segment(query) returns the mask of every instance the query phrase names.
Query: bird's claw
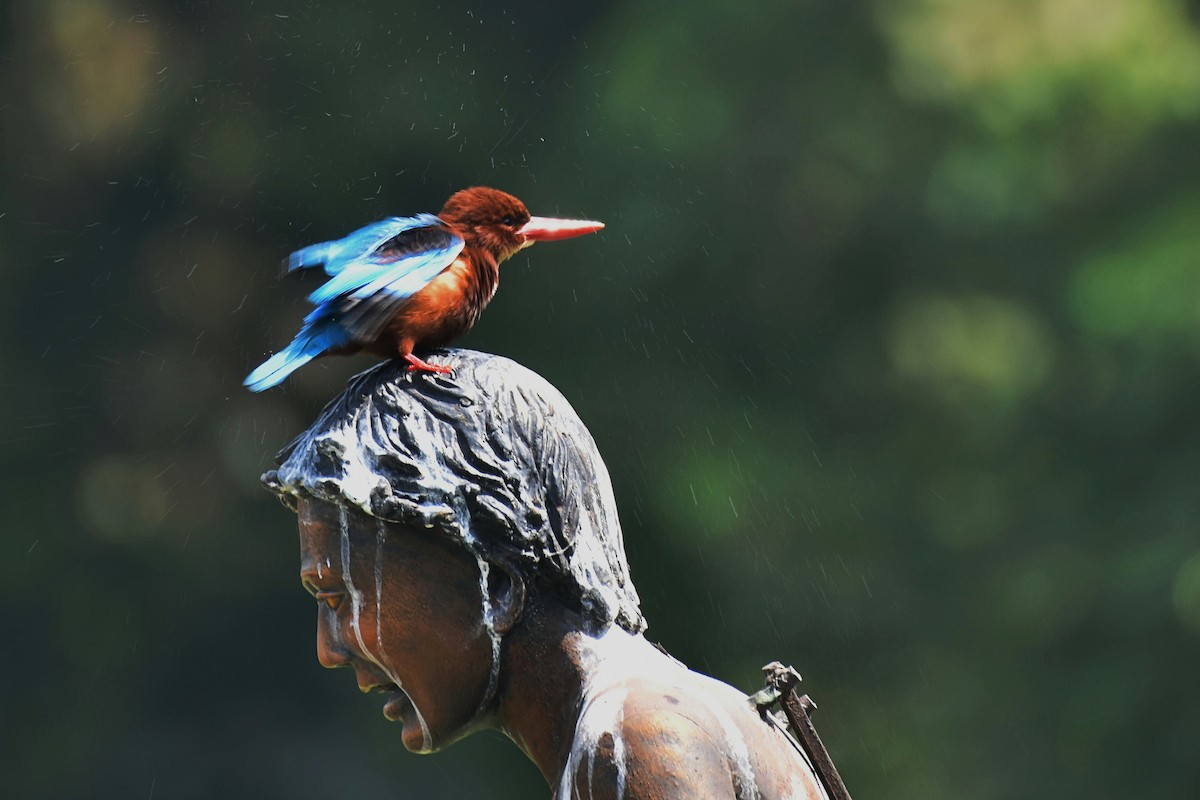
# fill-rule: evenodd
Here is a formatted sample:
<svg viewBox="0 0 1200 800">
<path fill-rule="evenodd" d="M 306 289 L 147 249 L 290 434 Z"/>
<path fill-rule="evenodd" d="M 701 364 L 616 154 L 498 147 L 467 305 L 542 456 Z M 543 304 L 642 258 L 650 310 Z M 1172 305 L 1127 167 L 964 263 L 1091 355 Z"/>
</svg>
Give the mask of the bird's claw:
<svg viewBox="0 0 1200 800">
<path fill-rule="evenodd" d="M 441 374 L 452 374 L 453 368 L 449 366 L 431 364 L 410 353 L 403 356 L 409 365 L 407 369 L 408 373 L 419 372 L 429 372 Z"/>
</svg>

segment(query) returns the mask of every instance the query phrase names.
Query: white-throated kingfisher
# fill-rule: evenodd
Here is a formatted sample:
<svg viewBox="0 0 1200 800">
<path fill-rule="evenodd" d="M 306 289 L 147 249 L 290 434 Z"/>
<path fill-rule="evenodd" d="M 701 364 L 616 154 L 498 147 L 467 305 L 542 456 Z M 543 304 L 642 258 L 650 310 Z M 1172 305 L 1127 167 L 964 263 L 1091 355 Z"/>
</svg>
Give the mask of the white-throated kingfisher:
<svg viewBox="0 0 1200 800">
<path fill-rule="evenodd" d="M 321 355 L 369 352 L 385 357 L 403 357 L 412 371 L 451 372 L 451 367 L 431 365 L 414 355 L 414 348 L 441 346 L 468 332 L 497 290 L 500 263 L 534 242 L 564 239 L 597 231 L 604 227 L 600 222 L 531 216 L 522 202 L 512 195 L 487 187 L 472 187 L 453 194 L 437 216 L 430 214 L 389 218 L 366 226 L 341 239 L 312 245 L 292 253 L 287 262 L 287 271 L 320 267 L 331 278 L 307 297 L 314 307 L 291 343 L 250 373 L 243 383 L 255 393 L 277 385 L 300 366 Z"/>
</svg>

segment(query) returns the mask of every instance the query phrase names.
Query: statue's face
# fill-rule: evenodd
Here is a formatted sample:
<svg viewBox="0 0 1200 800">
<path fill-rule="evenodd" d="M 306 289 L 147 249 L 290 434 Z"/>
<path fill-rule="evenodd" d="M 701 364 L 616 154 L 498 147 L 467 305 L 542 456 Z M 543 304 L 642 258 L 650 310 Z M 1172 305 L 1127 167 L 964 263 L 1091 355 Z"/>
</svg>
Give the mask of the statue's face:
<svg viewBox="0 0 1200 800">
<path fill-rule="evenodd" d="M 317 656 L 323 667 L 352 667 L 361 692 L 380 691 L 386 718 L 403 723 L 402 740 L 412 752 L 429 752 L 446 746 L 478 726 L 483 704 L 489 701 L 494 642 L 484 621 L 485 610 L 478 562 L 466 552 L 428 531 L 416 531 L 321 501 L 301 499 L 298 506 L 302 584 L 317 600 Z"/>
</svg>

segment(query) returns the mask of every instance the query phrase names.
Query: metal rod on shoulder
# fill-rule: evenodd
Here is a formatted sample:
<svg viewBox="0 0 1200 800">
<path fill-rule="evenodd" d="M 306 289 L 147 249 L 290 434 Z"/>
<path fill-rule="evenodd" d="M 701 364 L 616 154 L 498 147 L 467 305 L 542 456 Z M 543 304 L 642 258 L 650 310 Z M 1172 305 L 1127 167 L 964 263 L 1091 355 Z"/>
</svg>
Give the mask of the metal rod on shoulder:
<svg viewBox="0 0 1200 800">
<path fill-rule="evenodd" d="M 763 667 L 767 682 L 764 690 L 754 695 L 753 700 L 764 713 L 766 708 L 778 702 L 824 787 L 832 800 L 853 800 L 813 724 L 810 713 L 816 709 L 816 704 L 807 694 L 797 695 L 796 688 L 801 679 L 797 671 L 778 662 L 773 662 Z"/>
</svg>

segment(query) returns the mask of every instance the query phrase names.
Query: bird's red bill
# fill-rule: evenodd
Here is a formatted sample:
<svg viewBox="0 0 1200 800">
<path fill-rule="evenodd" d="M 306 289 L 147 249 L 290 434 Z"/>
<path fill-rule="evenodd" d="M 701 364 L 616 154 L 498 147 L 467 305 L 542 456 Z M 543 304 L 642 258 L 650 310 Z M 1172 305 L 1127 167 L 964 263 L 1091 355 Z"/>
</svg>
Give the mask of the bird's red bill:
<svg viewBox="0 0 1200 800">
<path fill-rule="evenodd" d="M 552 218 L 533 216 L 519 231 L 528 241 L 550 241 L 570 238 L 598 231 L 605 227 L 603 223 L 595 221 Z"/>
</svg>

